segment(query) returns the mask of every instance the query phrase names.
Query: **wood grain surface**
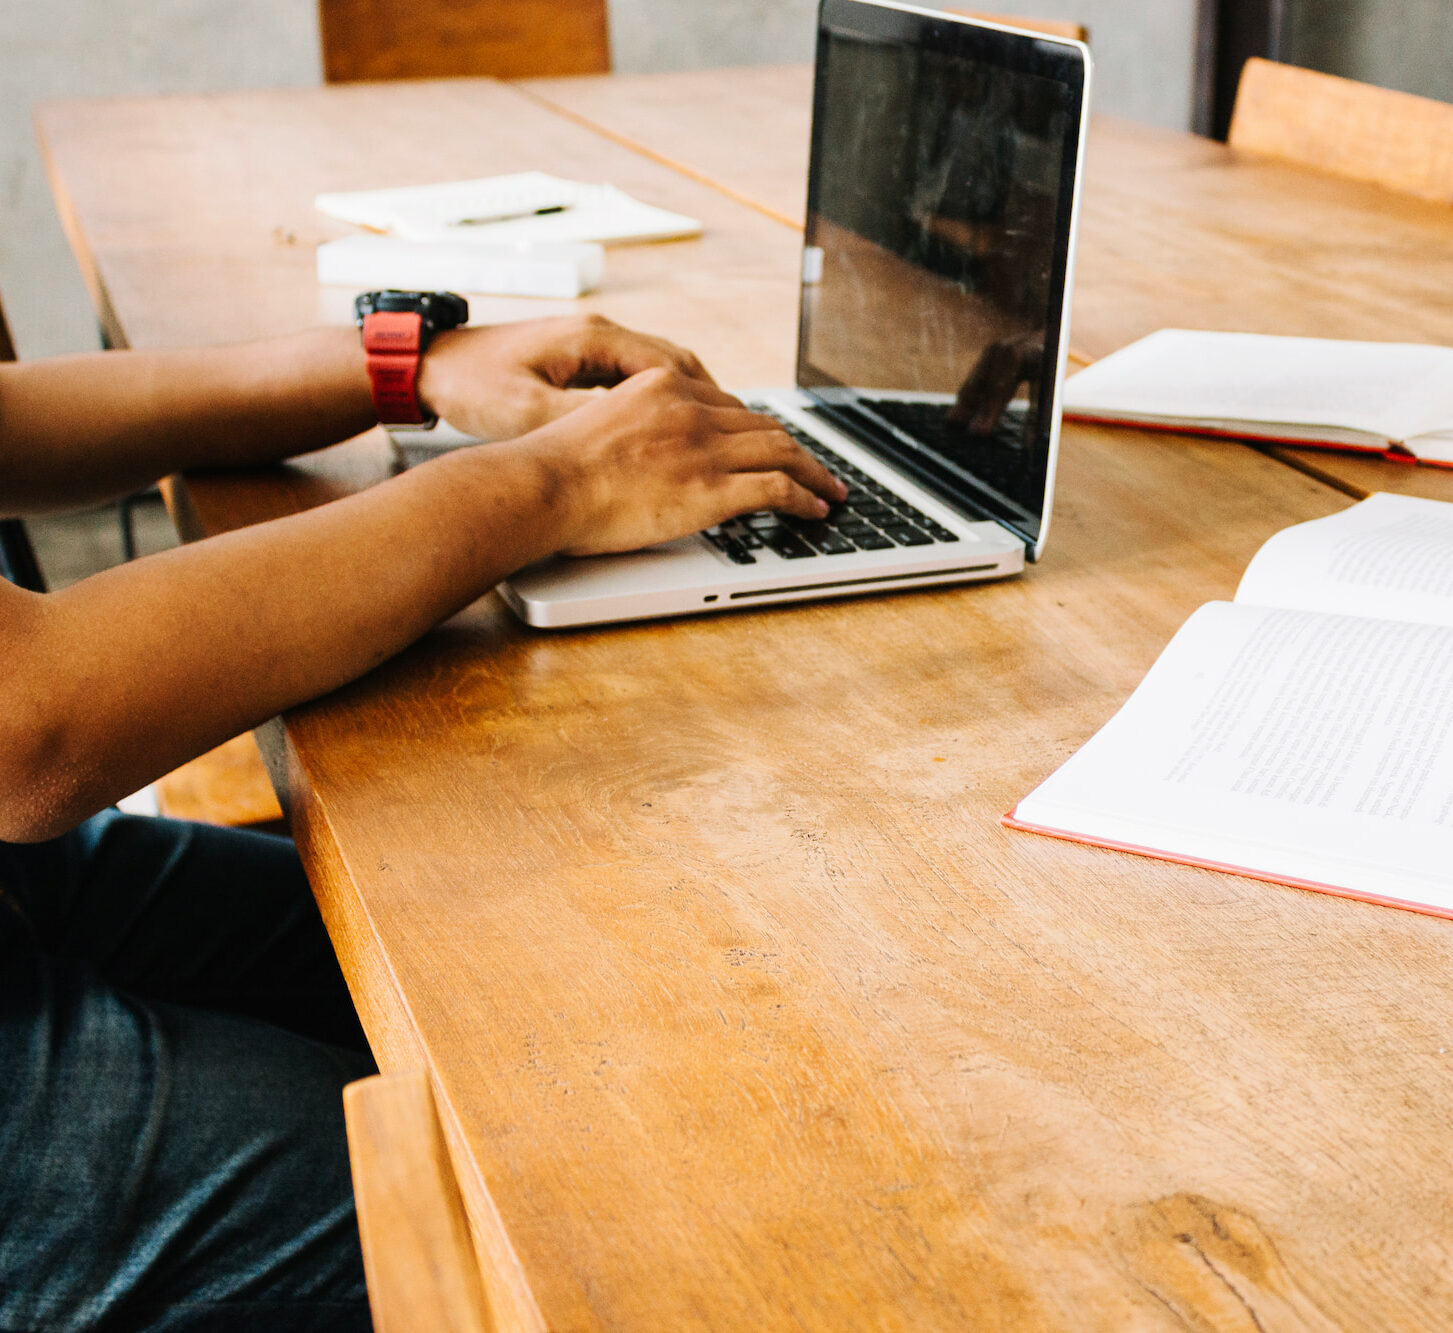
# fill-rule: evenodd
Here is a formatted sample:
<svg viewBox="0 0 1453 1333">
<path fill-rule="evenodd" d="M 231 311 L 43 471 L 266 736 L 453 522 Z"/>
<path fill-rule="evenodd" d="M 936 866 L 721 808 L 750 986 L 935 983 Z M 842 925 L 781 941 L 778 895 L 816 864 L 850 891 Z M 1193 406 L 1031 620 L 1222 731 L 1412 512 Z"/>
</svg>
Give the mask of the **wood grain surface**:
<svg viewBox="0 0 1453 1333">
<path fill-rule="evenodd" d="M 604 73 L 610 66 L 606 0 L 317 0 L 324 76 L 330 82 L 457 77 L 515 77 Z"/>
<path fill-rule="evenodd" d="M 1103 117 L 1092 121 L 1071 337 L 1072 347 L 1090 357 L 1102 356 L 1161 327 L 1181 327 L 1389 341 L 1453 344 L 1453 213 L 1443 206 L 1170 131 Z M 683 164 L 773 216 L 800 227 L 804 216 L 812 73 L 806 66 L 527 82 L 521 86 L 550 105 L 664 161 Z M 1453 500 L 1453 473 L 1319 450 L 1295 450 L 1284 455 L 1320 472 L 1351 494 L 1387 490 Z"/>
<path fill-rule="evenodd" d="M 800 230 L 805 218 L 813 75 L 811 67 L 794 65 L 735 68 L 642 75 L 522 80 L 514 86 L 593 129 L 727 193 Z"/>
<path fill-rule="evenodd" d="M 384 1068 L 429 1067 L 497 1326 L 503 1329 L 1429 1329 L 1453 1323 L 1453 1071 L 1446 1031 L 1453 1006 L 1453 930 L 1433 919 L 1006 832 L 997 818 L 1108 719 L 1195 605 L 1230 594 L 1256 547 L 1277 529 L 1349 503 L 1337 489 L 1249 448 L 1123 430 L 1069 428 L 1047 558 L 1022 578 L 987 586 L 548 635 L 522 628 L 491 595 L 378 672 L 274 726 L 266 746 L 327 921 Z M 789 379 L 795 246 L 784 225 L 532 102 L 484 84 L 401 87 L 394 111 L 364 122 L 335 100 L 351 90 L 50 106 L 41 121 L 84 263 L 132 340 L 200 341 L 257 332 L 256 305 L 302 323 L 320 312 L 302 251 L 322 231 L 306 207 L 316 189 L 534 167 L 603 177 L 709 220 L 703 241 L 621 255 L 597 307 L 686 338 L 735 383 Z M 315 502 L 386 475 L 385 454 L 372 436 L 265 474 L 173 487 L 183 526 L 213 532 Z M 1234 178 L 1238 164 L 1219 156 L 1198 169 L 1176 137 L 1111 127 L 1121 168 Z M 440 111 L 518 112 L 521 136 L 488 136 Z M 1381 255 L 1390 287 L 1416 284 L 1395 244 Z M 182 224 L 187 213 L 220 219 L 212 250 Z M 293 228 L 302 245 L 270 243 L 274 226 Z M 224 301 L 197 299 L 186 270 Z"/>
<path fill-rule="evenodd" d="M 1243 152 L 1258 153 L 1360 181 L 1369 182 L 1445 205 L 1453 203 L 1453 108 L 1445 102 L 1255 57 L 1245 62 L 1228 136 L 1229 145 Z"/>
<path fill-rule="evenodd" d="M 411 1070 L 359 1080 L 347 1086 L 343 1093 L 358 1222 L 375 1333 L 494 1333 L 474 1254 L 467 1219 L 435 1110 L 427 1070 Z"/>
</svg>

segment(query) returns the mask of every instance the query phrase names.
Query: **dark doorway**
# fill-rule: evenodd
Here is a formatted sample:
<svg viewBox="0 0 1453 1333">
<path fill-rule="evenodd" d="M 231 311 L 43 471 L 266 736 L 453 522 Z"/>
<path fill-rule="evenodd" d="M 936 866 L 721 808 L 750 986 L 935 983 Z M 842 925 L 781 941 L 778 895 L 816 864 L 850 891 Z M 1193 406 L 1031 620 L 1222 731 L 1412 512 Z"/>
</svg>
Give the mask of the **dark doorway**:
<svg viewBox="0 0 1453 1333">
<path fill-rule="evenodd" d="M 1195 131 L 1222 140 L 1226 138 L 1242 68 L 1250 56 L 1283 59 L 1282 45 L 1285 22 L 1285 0 L 1199 0 L 1197 38 L 1197 76 L 1194 118 Z"/>
</svg>

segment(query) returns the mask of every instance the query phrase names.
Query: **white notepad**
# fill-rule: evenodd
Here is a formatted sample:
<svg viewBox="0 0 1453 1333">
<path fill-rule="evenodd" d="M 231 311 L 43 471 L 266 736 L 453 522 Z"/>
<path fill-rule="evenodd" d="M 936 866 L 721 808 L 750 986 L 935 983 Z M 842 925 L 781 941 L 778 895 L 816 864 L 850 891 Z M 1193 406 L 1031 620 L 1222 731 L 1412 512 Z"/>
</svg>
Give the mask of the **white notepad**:
<svg viewBox="0 0 1453 1333">
<path fill-rule="evenodd" d="M 1371 450 L 1453 467 L 1453 348 L 1416 344 L 1398 344 L 1167 329 L 1140 340 L 1069 378 L 1064 392 L 1066 417 L 1291 443 Z"/>
<path fill-rule="evenodd" d="M 526 172 L 494 177 L 401 188 L 320 194 L 314 201 L 318 209 L 331 217 L 413 240 L 499 245 L 650 241 L 697 236 L 703 228 L 698 220 L 640 202 L 613 186 L 571 181 L 540 172 Z"/>
</svg>

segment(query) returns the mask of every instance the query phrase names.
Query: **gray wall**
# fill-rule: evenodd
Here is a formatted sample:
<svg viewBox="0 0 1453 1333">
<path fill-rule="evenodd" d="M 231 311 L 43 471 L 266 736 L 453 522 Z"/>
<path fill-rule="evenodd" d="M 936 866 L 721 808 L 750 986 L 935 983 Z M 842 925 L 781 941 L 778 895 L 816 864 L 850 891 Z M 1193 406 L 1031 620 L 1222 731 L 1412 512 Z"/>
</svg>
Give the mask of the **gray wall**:
<svg viewBox="0 0 1453 1333">
<path fill-rule="evenodd" d="M 1193 81 L 1195 0 L 977 0 L 957 0 L 958 6 L 997 13 L 1077 21 L 1089 26 L 1096 60 L 1095 103 L 1099 109 L 1151 123 L 1184 129 L 1189 123 Z M 612 0 L 612 38 L 617 68 L 630 71 L 768 62 L 806 61 L 811 58 L 816 0 Z M 944 7 L 938 0 L 916 0 L 925 7 Z"/>
<path fill-rule="evenodd" d="M 30 107 L 44 97 L 157 93 L 317 83 L 321 70 L 313 0 L 0 0 L 0 237 L 0 289 L 22 356 L 35 356 L 93 347 L 96 333 L 90 306 L 54 214 L 34 140 Z M 630 72 L 763 62 L 801 62 L 811 57 L 815 0 L 610 0 L 615 67 Z M 1194 0 L 984 0 L 993 11 L 1077 19 L 1090 25 L 1097 62 L 1097 108 L 1168 126 L 1187 126 L 1191 93 Z M 1432 10 L 1447 0 L 1422 0 Z"/>
<path fill-rule="evenodd" d="M 1417 94 L 1453 101 L 1453 5 L 1449 0 L 1288 0 L 1285 16 L 1282 57 L 1289 62 Z"/>
<path fill-rule="evenodd" d="M 958 6 L 1000 13 L 1077 21 L 1089 27 L 1095 66 L 1093 100 L 1096 111 L 1184 130 L 1190 124 L 1194 79 L 1195 22 L 1196 0 L 957 0 Z"/>
</svg>

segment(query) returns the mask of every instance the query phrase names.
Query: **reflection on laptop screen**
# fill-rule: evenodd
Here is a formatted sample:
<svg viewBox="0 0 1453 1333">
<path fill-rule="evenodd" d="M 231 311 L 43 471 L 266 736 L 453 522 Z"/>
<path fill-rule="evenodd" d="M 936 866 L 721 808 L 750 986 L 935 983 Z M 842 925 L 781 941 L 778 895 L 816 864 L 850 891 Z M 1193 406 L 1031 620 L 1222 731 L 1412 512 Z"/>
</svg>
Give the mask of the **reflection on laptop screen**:
<svg viewBox="0 0 1453 1333">
<path fill-rule="evenodd" d="M 999 519 L 1034 543 L 1039 537 L 1044 510 L 1082 95 L 1082 67 L 1074 49 L 927 17 L 827 1 L 819 44 L 797 383 L 815 396 L 824 411 L 967 513 Z"/>
</svg>

